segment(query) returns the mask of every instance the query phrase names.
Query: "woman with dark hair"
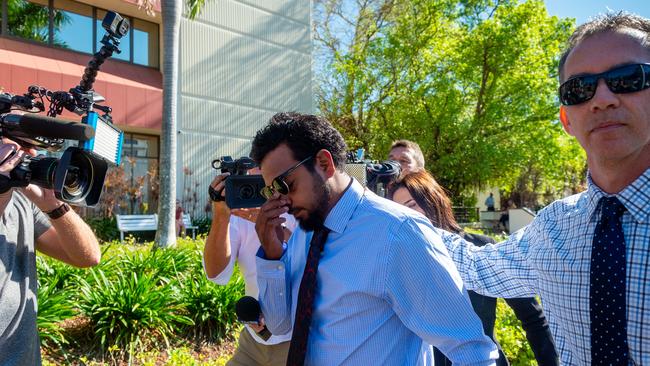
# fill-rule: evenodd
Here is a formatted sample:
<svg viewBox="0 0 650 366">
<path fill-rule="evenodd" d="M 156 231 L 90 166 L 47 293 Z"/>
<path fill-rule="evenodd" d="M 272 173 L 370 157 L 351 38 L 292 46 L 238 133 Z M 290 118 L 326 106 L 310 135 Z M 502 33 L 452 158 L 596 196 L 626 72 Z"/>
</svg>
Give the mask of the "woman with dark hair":
<svg viewBox="0 0 650 366">
<path fill-rule="evenodd" d="M 495 243 L 492 238 L 482 235 L 465 233 L 454 218 L 451 202 L 443 187 L 439 185 L 432 175 L 425 171 L 419 171 L 408 174 L 391 187 L 388 197 L 394 201 L 421 213 L 428 218 L 435 227 L 460 235 L 466 240 L 478 246 Z M 555 346 L 548 324 L 541 307 L 535 298 L 504 299 L 522 322 L 522 326 L 539 365 L 559 365 L 558 355 Z M 499 344 L 494 336 L 494 328 L 496 316 L 496 298 L 484 296 L 472 291 L 468 291 L 472 306 L 482 322 L 485 334 L 495 342 L 499 351 L 499 358 L 496 365 L 505 365 L 509 364 Z M 434 348 L 435 366 L 452 364 L 441 352 Z"/>
</svg>

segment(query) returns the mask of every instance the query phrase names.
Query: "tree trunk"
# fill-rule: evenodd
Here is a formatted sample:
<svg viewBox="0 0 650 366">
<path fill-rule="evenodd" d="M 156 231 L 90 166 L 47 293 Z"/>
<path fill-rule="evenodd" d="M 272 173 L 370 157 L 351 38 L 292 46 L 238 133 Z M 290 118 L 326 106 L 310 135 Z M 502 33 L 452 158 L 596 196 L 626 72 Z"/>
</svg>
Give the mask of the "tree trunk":
<svg viewBox="0 0 650 366">
<path fill-rule="evenodd" d="M 177 110 L 178 76 L 179 44 L 180 21 L 182 14 L 182 0 L 162 0 L 161 5 L 163 25 L 163 43 L 164 47 L 163 58 L 163 107 L 161 135 L 160 177 L 160 190 L 158 210 L 158 226 L 156 234 L 155 245 L 163 248 L 175 246 L 176 242 L 175 221 L 176 179 L 176 152 Z"/>
</svg>

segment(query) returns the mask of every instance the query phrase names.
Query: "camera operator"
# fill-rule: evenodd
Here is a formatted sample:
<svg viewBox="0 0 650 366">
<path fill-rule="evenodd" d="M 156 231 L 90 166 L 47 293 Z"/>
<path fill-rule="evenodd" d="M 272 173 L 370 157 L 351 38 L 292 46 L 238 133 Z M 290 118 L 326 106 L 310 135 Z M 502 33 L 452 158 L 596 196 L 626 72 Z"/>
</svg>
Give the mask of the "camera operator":
<svg viewBox="0 0 650 366">
<path fill-rule="evenodd" d="M 79 267 L 90 267 L 99 263 L 101 254 L 98 242 L 93 232 L 75 212 L 66 204 L 56 199 L 53 191 L 31 184 L 24 188 L 12 189 L 0 194 L 0 211 L 2 218 L 0 225 L 0 365 L 41 365 L 40 345 L 36 322 L 37 314 L 37 283 L 35 250 L 74 266 Z M 35 151 L 25 149 L 11 140 L 3 139 L 0 148 L 0 174 L 8 177 L 11 170 L 19 164 L 25 155 L 35 155 Z"/>
<path fill-rule="evenodd" d="M 255 228 L 255 221 L 260 208 L 230 210 L 225 201 L 212 201 L 213 216 L 211 228 L 205 244 L 204 255 L 204 268 L 208 279 L 220 285 L 226 285 L 232 275 L 235 261 L 239 262 L 245 281 L 245 292 L 247 296 L 258 297 L 257 276 L 255 257 L 260 247 L 260 243 Z M 291 336 L 291 331 L 281 335 L 273 335 L 266 341 L 258 335 L 264 328 L 263 317 L 259 325 L 246 325 L 239 338 L 238 347 L 228 365 L 285 365 Z M 217 176 L 210 185 L 225 198 L 225 181 L 231 173 L 224 173 Z M 287 241 L 296 224 L 292 216 L 285 215 L 284 237 Z M 248 173 L 259 173 L 259 168 L 253 168 Z"/>
</svg>

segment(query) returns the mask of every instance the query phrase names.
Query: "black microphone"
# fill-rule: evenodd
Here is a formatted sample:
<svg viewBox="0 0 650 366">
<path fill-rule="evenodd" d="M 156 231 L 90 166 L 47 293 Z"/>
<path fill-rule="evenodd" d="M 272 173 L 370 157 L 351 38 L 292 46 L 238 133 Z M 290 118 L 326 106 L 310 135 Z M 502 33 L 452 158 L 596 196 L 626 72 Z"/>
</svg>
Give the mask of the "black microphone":
<svg viewBox="0 0 650 366">
<path fill-rule="evenodd" d="M 259 325 L 259 321 L 261 316 L 261 308 L 258 300 L 250 296 L 244 296 L 238 300 L 235 306 L 235 310 L 239 321 L 245 324 L 252 324 Z M 261 331 L 255 333 L 266 342 L 271 336 L 271 333 L 265 325 Z"/>
<path fill-rule="evenodd" d="M 36 114 L 25 114 L 21 115 L 11 114 L 3 115 L 0 121 L 3 128 L 15 131 L 20 131 L 32 136 L 39 136 L 57 139 L 70 139 L 82 141 L 86 141 L 92 139 L 95 134 L 94 129 L 89 125 L 77 122 L 49 117 Z"/>
</svg>

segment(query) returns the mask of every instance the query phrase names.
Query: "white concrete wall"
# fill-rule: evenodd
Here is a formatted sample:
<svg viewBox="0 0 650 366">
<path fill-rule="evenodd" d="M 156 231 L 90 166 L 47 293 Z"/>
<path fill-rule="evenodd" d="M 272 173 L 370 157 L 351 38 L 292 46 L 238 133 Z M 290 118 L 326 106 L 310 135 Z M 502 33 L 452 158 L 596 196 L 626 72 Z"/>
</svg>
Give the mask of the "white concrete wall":
<svg viewBox="0 0 650 366">
<path fill-rule="evenodd" d="M 509 231 L 511 234 L 520 229 L 531 223 L 535 217 L 533 213 L 528 210 L 522 209 L 509 209 Z"/>
<path fill-rule="evenodd" d="M 252 138 L 257 130 L 275 113 L 281 111 L 312 112 L 311 31 L 310 22 L 311 4 L 309 0 L 216 0 L 207 2 L 201 15 L 192 21 L 183 18 L 181 25 L 180 79 L 178 133 L 178 197 L 183 198 L 184 182 L 188 181 L 182 171 L 186 167 L 193 171 L 191 187 L 199 193 L 197 217 L 204 216 L 203 208 L 207 202 L 207 186 L 216 173 L 209 165 L 212 160 L 224 155 L 236 157 L 248 155 Z"/>
</svg>

